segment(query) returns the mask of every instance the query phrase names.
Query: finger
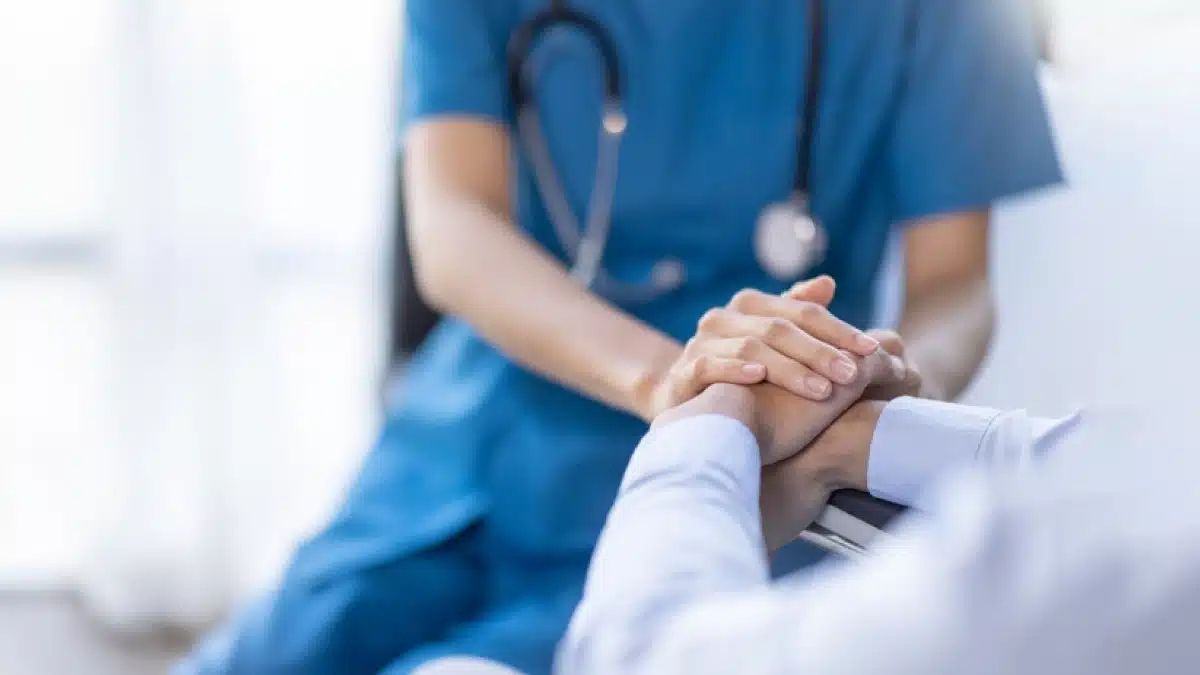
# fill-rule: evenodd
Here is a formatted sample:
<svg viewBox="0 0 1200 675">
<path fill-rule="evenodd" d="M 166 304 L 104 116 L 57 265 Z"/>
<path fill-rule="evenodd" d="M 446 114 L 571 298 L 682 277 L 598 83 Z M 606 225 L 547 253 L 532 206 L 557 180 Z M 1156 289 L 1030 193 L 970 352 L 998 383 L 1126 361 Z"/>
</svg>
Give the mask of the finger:
<svg viewBox="0 0 1200 675">
<path fill-rule="evenodd" d="M 815 303 L 795 300 L 783 297 L 763 294 L 746 298 L 742 307 L 737 309 L 744 314 L 783 318 L 818 340 L 838 349 L 842 349 L 861 356 L 866 356 L 875 352 L 879 347 L 878 341 L 851 325 L 834 316 L 828 309 Z"/>
<path fill-rule="evenodd" d="M 831 276 L 823 275 L 813 279 L 805 280 L 797 283 L 784 293 L 784 297 L 795 300 L 811 302 L 827 307 L 832 302 L 836 289 L 836 284 Z"/>
<path fill-rule="evenodd" d="M 736 318 L 740 314 L 734 310 L 723 307 L 716 307 L 705 312 L 697 323 L 697 336 L 723 336 L 728 332 L 725 327 L 728 323 Z"/>
<path fill-rule="evenodd" d="M 688 362 L 674 386 L 675 401 L 687 401 L 697 396 L 712 384 L 723 383 L 746 385 L 758 384 L 766 378 L 766 367 L 761 364 L 733 358 L 721 357 L 710 354 L 702 354 Z"/>
<path fill-rule="evenodd" d="M 705 346 L 707 353 L 713 356 L 745 362 L 762 364 L 766 371 L 765 380 L 788 391 L 797 396 L 814 401 L 823 401 L 832 393 L 833 387 L 830 379 L 805 364 L 777 351 L 760 338 L 743 335 L 708 341 Z"/>
<path fill-rule="evenodd" d="M 766 375 L 766 367 L 761 364 L 733 358 L 720 357 L 707 354 L 701 355 L 689 362 L 676 389 L 679 400 L 690 400 L 712 384 L 721 383 L 748 385 L 756 384 L 763 381 Z"/>
<path fill-rule="evenodd" d="M 905 345 L 904 341 L 899 334 L 892 330 L 888 329 L 874 329 L 866 331 L 866 334 L 875 339 L 885 351 L 895 356 L 901 357 L 905 357 Z"/>
<path fill-rule="evenodd" d="M 785 319 L 741 314 L 730 315 L 717 330 L 725 331 L 718 336 L 724 338 L 754 337 L 788 360 L 798 363 L 834 382 L 841 384 L 851 384 L 858 375 L 858 367 L 853 358 L 840 350 L 814 337 Z M 771 363 L 767 363 L 769 379 L 772 372 Z"/>
<path fill-rule="evenodd" d="M 697 391 L 701 391 L 710 385 L 720 383 L 750 385 L 762 382 L 767 374 L 766 366 L 762 364 L 735 358 L 706 355 L 698 358 L 692 362 L 691 367 L 690 379 L 696 384 Z"/>
<path fill-rule="evenodd" d="M 869 386 L 862 396 L 871 400 L 888 401 L 905 396 L 920 396 L 923 384 L 921 376 L 917 370 L 909 367 L 903 379 L 897 383 L 885 385 Z"/>
<path fill-rule="evenodd" d="M 705 353 L 756 361 L 759 355 L 707 351 L 709 343 L 714 339 L 755 338 L 783 356 L 782 360 L 772 357 L 770 363 L 761 361 L 768 366 L 768 381 L 806 398 L 821 400 L 827 395 L 829 383 L 850 384 L 858 375 L 857 365 L 851 356 L 814 337 L 783 318 L 753 315 L 723 308 L 713 308 L 702 317 L 697 328 L 697 335 L 704 338 L 691 340 L 687 349 L 699 355 Z M 808 393 L 796 389 L 804 378 L 811 374 L 819 375 L 819 379 L 809 378 L 804 386 Z M 808 368 L 799 369 L 787 364 L 789 360 Z M 745 343 L 742 348 L 752 348 L 751 343 Z"/>
<path fill-rule="evenodd" d="M 859 365 L 861 374 L 857 382 L 865 388 L 875 386 L 893 386 L 903 383 L 909 369 L 903 360 L 882 350 L 878 352 L 861 360 Z"/>
<path fill-rule="evenodd" d="M 714 308 L 705 313 L 697 325 L 697 337 L 690 341 L 688 349 L 704 349 L 706 342 L 714 338 L 732 338 L 755 337 L 786 357 L 804 365 L 828 379 L 841 384 L 848 384 L 853 381 L 857 373 L 857 366 L 853 359 L 838 349 L 814 337 L 784 318 L 765 316 L 723 308 Z M 794 388 L 783 383 L 775 382 L 790 391 Z M 769 297 L 762 294 L 759 299 Z"/>
</svg>

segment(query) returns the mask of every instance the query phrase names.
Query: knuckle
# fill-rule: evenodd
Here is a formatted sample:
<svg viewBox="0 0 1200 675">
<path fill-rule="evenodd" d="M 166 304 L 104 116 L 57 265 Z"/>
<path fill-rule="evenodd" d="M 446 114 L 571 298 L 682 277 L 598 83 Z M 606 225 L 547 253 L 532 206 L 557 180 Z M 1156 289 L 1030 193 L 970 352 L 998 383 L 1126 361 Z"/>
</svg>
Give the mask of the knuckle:
<svg viewBox="0 0 1200 675">
<path fill-rule="evenodd" d="M 845 359 L 846 355 L 838 349 L 832 346 L 814 339 L 812 341 L 814 358 L 818 359 L 823 363 L 832 364 Z M 851 361 L 857 365 L 857 372 L 861 374 L 865 370 L 860 361 L 851 356 Z"/>
<path fill-rule="evenodd" d="M 796 310 L 797 317 L 803 322 L 807 323 L 816 321 L 825 314 L 824 308 L 812 302 L 801 302 Z"/>
<path fill-rule="evenodd" d="M 772 318 L 762 323 L 760 336 L 768 342 L 777 342 L 786 338 L 794 329 L 794 325 L 790 322 L 781 318 Z"/>
<path fill-rule="evenodd" d="M 882 359 L 872 357 L 864 359 L 854 359 L 858 366 L 856 375 L 850 386 L 859 389 L 864 389 L 873 384 L 881 383 L 890 372 L 888 367 Z"/>
<path fill-rule="evenodd" d="M 757 338 L 751 336 L 747 336 L 738 339 L 734 349 L 734 356 L 744 360 L 750 360 L 760 353 L 761 343 Z"/>
<path fill-rule="evenodd" d="M 688 383 L 693 382 L 697 379 L 701 366 L 700 364 L 703 356 L 689 361 L 681 370 L 680 384 L 684 386 Z"/>
<path fill-rule="evenodd" d="M 924 381 L 919 371 L 910 368 L 906 372 L 905 379 L 913 390 L 920 390 Z"/>
<path fill-rule="evenodd" d="M 895 354 L 899 351 L 903 352 L 904 344 L 902 339 L 896 331 L 888 330 L 880 330 L 872 333 L 872 335 L 880 344 L 886 350 L 890 353 Z"/>
<path fill-rule="evenodd" d="M 725 316 L 725 310 L 722 308 L 713 308 L 705 312 L 701 317 L 697 325 L 699 331 L 707 333 L 715 331 L 723 321 Z"/>
<path fill-rule="evenodd" d="M 743 310 L 749 308 L 756 302 L 759 292 L 753 289 L 742 289 L 735 294 L 732 299 L 730 305 L 733 309 Z"/>
</svg>

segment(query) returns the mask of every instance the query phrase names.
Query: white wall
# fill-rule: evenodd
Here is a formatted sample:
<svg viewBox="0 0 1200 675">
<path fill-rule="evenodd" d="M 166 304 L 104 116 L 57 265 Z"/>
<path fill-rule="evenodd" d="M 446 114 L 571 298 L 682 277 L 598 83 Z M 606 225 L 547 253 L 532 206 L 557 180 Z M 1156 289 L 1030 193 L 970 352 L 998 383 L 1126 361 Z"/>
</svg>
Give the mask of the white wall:
<svg viewBox="0 0 1200 675">
<path fill-rule="evenodd" d="M 1077 30 L 1071 35 L 1087 37 L 1064 43 L 1064 65 L 1046 78 L 1071 187 L 1062 192 L 1002 210 L 995 231 L 996 275 L 1001 321 L 993 358 L 968 400 L 1004 407 L 1027 407 L 1038 412 L 1057 413 L 1079 402 L 1100 411 L 1139 410 L 1157 419 L 1167 411 L 1196 409 L 1195 388 L 1200 379 L 1200 306 L 1197 302 L 1200 266 L 1200 127 L 1200 3 L 1158 1 L 1150 4 L 1182 10 L 1166 19 L 1129 24 L 1119 40 L 1105 34 Z"/>
</svg>

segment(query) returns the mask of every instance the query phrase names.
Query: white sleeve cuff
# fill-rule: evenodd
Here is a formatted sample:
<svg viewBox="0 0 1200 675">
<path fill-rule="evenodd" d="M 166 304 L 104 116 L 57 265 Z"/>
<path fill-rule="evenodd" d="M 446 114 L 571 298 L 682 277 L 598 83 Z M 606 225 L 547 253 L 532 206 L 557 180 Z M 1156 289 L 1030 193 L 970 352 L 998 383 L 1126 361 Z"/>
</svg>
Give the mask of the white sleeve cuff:
<svg viewBox="0 0 1200 675">
<path fill-rule="evenodd" d="M 990 426 L 1000 414 L 998 410 L 949 403 L 926 399 L 903 397 L 890 402 L 883 410 L 871 442 L 868 466 L 868 489 L 873 496 L 904 505 L 915 505 L 919 497 L 936 478 L 955 468 L 972 464 Z"/>
</svg>

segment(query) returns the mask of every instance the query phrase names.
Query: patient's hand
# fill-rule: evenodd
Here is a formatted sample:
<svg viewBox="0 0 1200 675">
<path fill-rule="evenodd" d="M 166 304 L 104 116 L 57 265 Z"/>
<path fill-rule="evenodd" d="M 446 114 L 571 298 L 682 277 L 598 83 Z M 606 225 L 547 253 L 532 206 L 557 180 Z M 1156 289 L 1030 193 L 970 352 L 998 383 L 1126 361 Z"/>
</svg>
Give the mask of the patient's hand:
<svg viewBox="0 0 1200 675">
<path fill-rule="evenodd" d="M 814 402 L 801 399 L 771 385 L 758 385 L 750 389 L 754 394 L 754 414 L 764 466 L 760 499 L 764 538 L 769 550 L 775 550 L 792 540 L 817 517 L 833 491 L 865 481 L 870 439 L 883 404 L 859 400 L 868 388 L 893 386 L 904 381 L 907 372 L 903 363 L 882 350 L 860 361 L 860 377 L 851 385 L 839 387 L 827 401 Z"/>
<path fill-rule="evenodd" d="M 854 405 L 799 454 L 764 468 L 762 475 L 760 502 L 764 538 L 769 551 L 773 551 L 789 543 L 816 519 L 834 491 L 845 488 L 865 489 L 871 440 L 885 403 L 877 401 L 860 401 Z"/>
<path fill-rule="evenodd" d="M 867 330 L 867 334 L 876 339 L 884 350 L 897 357 L 904 363 L 906 371 L 902 381 L 882 385 L 869 387 L 864 394 L 864 398 L 875 400 L 887 401 L 904 396 L 920 397 L 925 390 L 923 379 L 920 372 L 908 356 L 903 338 L 895 331 L 883 329 Z"/>
<path fill-rule="evenodd" d="M 784 390 L 769 384 L 757 385 L 751 388 L 755 395 L 755 410 L 764 466 L 775 464 L 800 453 L 857 401 L 869 387 L 884 387 L 904 381 L 907 372 L 903 363 L 883 350 L 878 350 L 870 356 L 858 358 L 858 377 L 850 384 L 835 387 L 833 393 L 827 400 L 818 402 L 801 399 Z"/>
<path fill-rule="evenodd" d="M 868 386 L 884 384 L 904 377 L 904 369 L 881 350 L 860 363 L 861 380 L 837 390 L 828 401 L 814 402 L 799 398 L 771 385 L 758 385 L 752 388 L 723 384 L 713 385 L 700 395 L 659 415 L 652 426 L 659 427 L 690 417 L 713 414 L 724 415 L 743 422 L 757 435 L 764 465 L 760 500 L 764 539 L 771 551 L 789 542 L 814 520 L 835 489 L 864 486 L 870 439 L 884 403 L 856 400 Z"/>
</svg>

